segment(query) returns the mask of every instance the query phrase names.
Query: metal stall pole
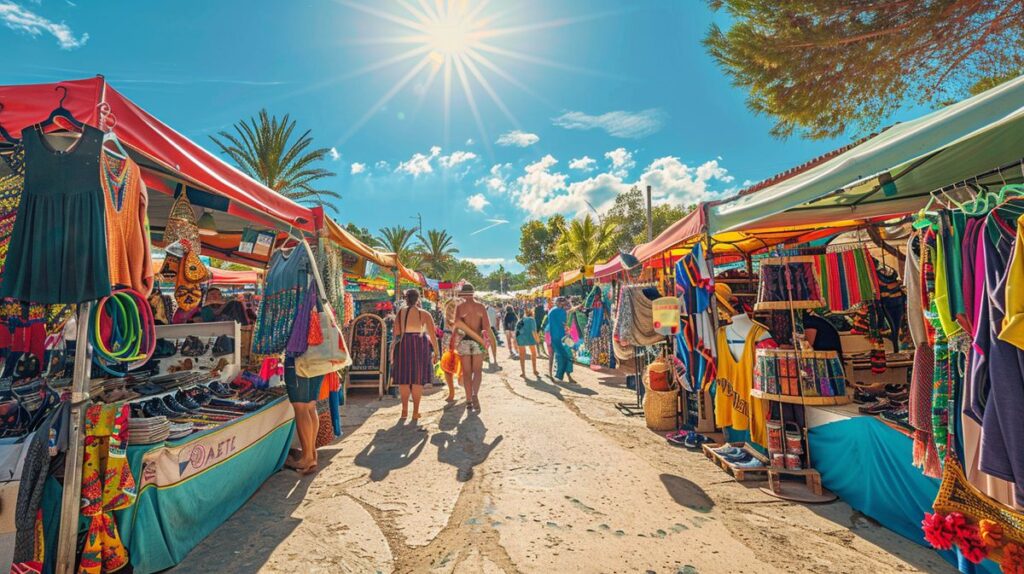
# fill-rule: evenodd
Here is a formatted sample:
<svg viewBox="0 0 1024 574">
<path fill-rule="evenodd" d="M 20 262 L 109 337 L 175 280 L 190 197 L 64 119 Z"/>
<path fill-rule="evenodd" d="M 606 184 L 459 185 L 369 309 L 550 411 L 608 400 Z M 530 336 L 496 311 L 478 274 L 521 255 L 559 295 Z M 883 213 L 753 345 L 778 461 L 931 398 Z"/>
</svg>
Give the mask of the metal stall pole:
<svg viewBox="0 0 1024 574">
<path fill-rule="evenodd" d="M 89 400 L 89 367 L 91 360 L 91 353 L 89 343 L 89 316 L 92 303 L 86 302 L 79 305 L 76 347 L 72 385 L 68 449 L 66 453 L 65 471 L 59 529 L 56 570 L 57 574 L 70 574 L 74 571 L 81 500 L 80 496 L 83 458 L 83 414 Z"/>
</svg>

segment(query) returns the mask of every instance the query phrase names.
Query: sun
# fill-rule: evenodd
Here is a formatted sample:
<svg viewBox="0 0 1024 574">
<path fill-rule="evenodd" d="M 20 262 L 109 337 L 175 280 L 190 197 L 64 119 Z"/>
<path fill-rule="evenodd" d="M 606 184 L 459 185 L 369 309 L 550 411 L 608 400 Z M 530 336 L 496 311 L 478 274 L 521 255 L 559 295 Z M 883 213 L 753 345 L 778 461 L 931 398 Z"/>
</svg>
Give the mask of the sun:
<svg viewBox="0 0 1024 574">
<path fill-rule="evenodd" d="M 543 58 L 501 44 L 502 39 L 567 25 L 609 15 L 593 14 L 547 21 L 503 23 L 510 19 L 515 20 L 514 10 L 495 12 L 487 0 L 394 0 L 391 9 L 382 7 L 385 3 L 374 0 L 373 5 L 349 0 L 334 0 L 339 4 L 373 16 L 393 26 L 396 32 L 353 40 L 354 43 L 400 46 L 402 51 L 346 75 L 350 78 L 408 62 L 412 66 L 345 134 L 339 144 L 343 144 L 404 88 L 415 81 L 415 90 L 420 96 L 420 104 L 437 80 L 442 83 L 444 132 L 443 141 L 446 147 L 449 143 L 453 89 L 460 89 L 478 129 L 481 140 L 490 152 L 490 141 L 476 100 L 481 90 L 516 129 L 521 127 L 492 81 L 498 79 L 531 95 L 549 107 L 555 108 L 545 98 L 502 67 L 502 62 L 510 60 L 584 74 L 593 72 Z"/>
</svg>

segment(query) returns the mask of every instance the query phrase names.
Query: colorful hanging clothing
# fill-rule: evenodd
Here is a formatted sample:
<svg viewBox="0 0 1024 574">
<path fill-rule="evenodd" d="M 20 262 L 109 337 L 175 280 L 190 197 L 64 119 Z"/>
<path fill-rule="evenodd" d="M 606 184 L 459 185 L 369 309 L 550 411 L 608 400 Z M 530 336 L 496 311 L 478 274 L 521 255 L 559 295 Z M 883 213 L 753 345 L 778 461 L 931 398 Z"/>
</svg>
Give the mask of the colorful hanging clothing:
<svg viewBox="0 0 1024 574">
<path fill-rule="evenodd" d="M 10 242 L 3 277 L 0 281 L 0 296 L 43 303 L 78 303 L 111 295 L 107 253 L 103 191 L 100 181 L 100 160 L 103 132 L 85 125 L 82 135 L 65 152 L 53 149 L 37 126 L 23 130 L 23 143 L 25 150 L 25 183 Z"/>
<path fill-rule="evenodd" d="M 108 405 L 92 405 L 87 409 L 86 414 L 82 485 L 82 502 L 81 515 L 91 519 L 79 567 L 80 574 L 98 574 L 118 571 L 129 565 L 128 553 L 122 542 L 112 512 L 132 506 L 136 495 L 136 484 L 127 459 L 129 405 L 125 403 Z"/>
<path fill-rule="evenodd" d="M 675 267 L 675 293 L 681 303 L 680 329 L 675 338 L 675 358 L 684 374 L 682 381 L 683 387 L 692 392 L 698 391 L 715 380 L 717 368 L 716 361 L 717 343 L 711 315 L 711 303 L 715 288 L 714 279 L 705 259 L 702 245 L 696 244 L 690 253 L 679 259 Z"/>
<path fill-rule="evenodd" d="M 253 337 L 253 352 L 259 354 L 273 354 L 283 352 L 291 336 L 300 305 L 304 302 L 311 278 L 311 263 L 305 248 L 298 247 L 290 250 L 277 250 L 271 259 Z"/>
<path fill-rule="evenodd" d="M 836 312 L 846 311 L 865 301 L 877 300 L 880 294 L 876 263 L 865 247 L 857 246 L 852 248 L 840 246 L 826 254 L 814 256 L 815 269 L 821 280 L 823 297 L 829 309 Z"/>
<path fill-rule="evenodd" d="M 101 173 L 100 179 L 104 194 L 107 231 L 106 242 L 111 285 L 131 287 L 147 298 L 154 285 L 154 275 L 151 262 L 150 232 L 147 214 L 148 196 L 139 166 L 130 158 L 118 159 L 105 149 L 100 157 Z"/>
</svg>

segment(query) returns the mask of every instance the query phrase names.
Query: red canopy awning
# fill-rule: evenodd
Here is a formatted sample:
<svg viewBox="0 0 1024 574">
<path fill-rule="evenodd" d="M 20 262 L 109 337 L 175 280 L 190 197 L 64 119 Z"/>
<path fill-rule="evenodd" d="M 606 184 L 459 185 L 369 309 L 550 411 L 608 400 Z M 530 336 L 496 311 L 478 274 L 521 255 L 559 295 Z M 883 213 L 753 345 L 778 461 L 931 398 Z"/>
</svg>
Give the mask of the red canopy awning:
<svg viewBox="0 0 1024 574">
<path fill-rule="evenodd" d="M 652 257 L 656 256 L 687 240 L 700 234 L 706 229 L 705 211 L 701 205 L 698 208 L 674 223 L 650 242 L 636 246 L 631 253 L 641 262 L 644 262 Z M 595 277 L 597 273 L 595 268 Z"/>
<path fill-rule="evenodd" d="M 161 122 L 108 85 L 103 78 L 99 77 L 51 84 L 0 86 L 0 103 L 4 104 L 0 117 L 0 125 L 17 138 L 23 128 L 45 120 L 60 101 L 63 91 L 58 86 L 68 89 L 63 105 L 80 121 L 99 128 L 101 102 L 107 102 L 116 122 L 113 130 L 122 144 L 152 163 L 165 174 L 229 199 L 227 212 L 263 225 L 268 217 L 279 223 L 308 231 L 313 231 L 313 216 L 311 210 L 296 203 L 259 183 Z"/>
</svg>

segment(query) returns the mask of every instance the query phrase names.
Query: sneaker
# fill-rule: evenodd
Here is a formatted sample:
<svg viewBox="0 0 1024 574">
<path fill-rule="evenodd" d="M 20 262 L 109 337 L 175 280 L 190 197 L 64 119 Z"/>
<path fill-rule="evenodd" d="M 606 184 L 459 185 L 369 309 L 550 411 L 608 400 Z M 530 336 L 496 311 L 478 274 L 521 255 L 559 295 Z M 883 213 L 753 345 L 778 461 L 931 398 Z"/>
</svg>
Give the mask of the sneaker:
<svg viewBox="0 0 1024 574">
<path fill-rule="evenodd" d="M 174 395 L 175 400 L 182 406 L 191 411 L 196 410 L 200 408 L 200 404 L 197 402 L 184 391 L 180 390 Z"/>
<path fill-rule="evenodd" d="M 700 448 L 705 443 L 710 442 L 710 438 L 692 431 L 686 435 L 683 443 L 686 448 L 695 449 Z"/>
<path fill-rule="evenodd" d="M 167 395 L 162 398 L 163 402 L 169 410 L 174 412 L 177 415 L 186 414 L 190 411 L 188 409 L 176 401 L 173 395 Z"/>
<path fill-rule="evenodd" d="M 751 459 L 745 462 L 741 462 L 733 463 L 734 467 L 748 469 L 761 468 L 765 467 L 765 464 L 757 458 L 751 457 Z"/>
<path fill-rule="evenodd" d="M 723 456 L 728 455 L 735 455 L 743 452 L 743 449 L 728 444 L 712 450 L 716 453 Z"/>
<path fill-rule="evenodd" d="M 735 465 L 735 464 L 748 461 L 754 458 L 753 455 L 745 451 L 743 451 L 738 454 L 734 455 L 724 455 L 722 458 L 728 462 Z"/>
</svg>

